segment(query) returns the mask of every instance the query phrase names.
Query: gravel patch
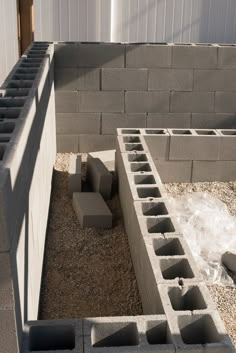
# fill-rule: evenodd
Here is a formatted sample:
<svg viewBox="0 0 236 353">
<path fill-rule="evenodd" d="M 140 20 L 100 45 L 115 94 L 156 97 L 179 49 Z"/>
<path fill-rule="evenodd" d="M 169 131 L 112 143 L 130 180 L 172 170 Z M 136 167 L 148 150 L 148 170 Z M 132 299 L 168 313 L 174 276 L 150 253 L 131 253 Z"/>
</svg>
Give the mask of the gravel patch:
<svg viewBox="0 0 236 353">
<path fill-rule="evenodd" d="M 68 176 L 68 164 L 70 154 L 58 154 L 56 161 L 53 179 L 53 185 L 45 251 L 44 269 L 43 273 L 39 319 L 61 319 L 65 318 L 107 316 L 142 315 L 142 308 L 135 276 L 132 264 L 127 235 L 125 234 L 122 219 L 121 211 L 117 194 L 108 204 L 114 215 L 114 225 L 112 229 L 82 229 L 73 210 L 71 200 L 67 194 Z M 86 170 L 86 163 L 82 164 L 83 174 Z M 82 162 L 86 161 L 86 155 L 82 154 Z"/>
<path fill-rule="evenodd" d="M 216 197 L 226 204 L 232 216 L 236 216 L 236 182 L 230 182 L 226 183 L 220 182 L 203 182 L 201 183 L 188 184 L 186 183 L 175 183 L 165 184 L 165 188 L 170 195 L 174 197 L 178 197 L 188 193 L 197 192 L 207 192 L 213 196 Z M 227 331 L 234 345 L 236 346 L 236 288 L 228 287 L 222 287 L 217 285 L 208 286 L 213 299 L 217 306 L 222 319 L 224 322 Z M 236 276 L 234 276 L 234 280 L 236 284 Z"/>
</svg>

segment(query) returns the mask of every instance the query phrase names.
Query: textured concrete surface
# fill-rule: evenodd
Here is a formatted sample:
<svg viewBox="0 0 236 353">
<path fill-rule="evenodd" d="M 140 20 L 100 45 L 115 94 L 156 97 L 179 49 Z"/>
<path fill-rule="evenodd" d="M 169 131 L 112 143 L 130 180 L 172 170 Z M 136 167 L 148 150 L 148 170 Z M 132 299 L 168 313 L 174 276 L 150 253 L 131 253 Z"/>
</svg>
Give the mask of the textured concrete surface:
<svg viewBox="0 0 236 353">
<path fill-rule="evenodd" d="M 81 157 L 76 155 L 71 155 L 70 158 L 69 169 L 68 174 L 68 189 L 70 196 L 72 196 L 74 192 L 80 192 L 81 190 L 82 179 L 81 162 Z"/>
<path fill-rule="evenodd" d="M 96 192 L 100 193 L 104 200 L 108 200 L 111 198 L 112 184 L 112 175 L 108 170 L 101 160 L 102 159 L 96 158 L 88 158 L 87 167 L 87 180 L 91 187 L 94 192 Z"/>
</svg>

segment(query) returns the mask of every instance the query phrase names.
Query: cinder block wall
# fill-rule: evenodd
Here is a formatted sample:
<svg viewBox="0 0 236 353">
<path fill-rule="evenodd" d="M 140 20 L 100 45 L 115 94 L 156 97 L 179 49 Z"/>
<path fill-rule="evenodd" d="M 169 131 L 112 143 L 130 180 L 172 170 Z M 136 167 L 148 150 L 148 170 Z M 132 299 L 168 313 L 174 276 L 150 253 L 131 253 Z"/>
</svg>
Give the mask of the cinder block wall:
<svg viewBox="0 0 236 353">
<path fill-rule="evenodd" d="M 190 128 L 236 128 L 236 46 L 230 45 L 200 45 L 145 44 L 64 43 L 55 43 L 55 79 L 56 99 L 57 147 L 59 152 L 85 152 L 94 150 L 114 148 L 116 128 L 120 127 Z"/>
</svg>

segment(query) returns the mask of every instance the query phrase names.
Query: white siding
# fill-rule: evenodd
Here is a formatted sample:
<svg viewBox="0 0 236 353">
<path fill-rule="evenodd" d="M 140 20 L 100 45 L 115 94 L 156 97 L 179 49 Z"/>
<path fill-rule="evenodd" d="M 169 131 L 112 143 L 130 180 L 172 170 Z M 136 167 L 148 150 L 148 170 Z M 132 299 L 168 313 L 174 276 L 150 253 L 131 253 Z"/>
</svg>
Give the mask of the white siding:
<svg viewBox="0 0 236 353">
<path fill-rule="evenodd" d="M 73 41 L 93 41 L 136 42 L 217 42 L 236 43 L 236 0 L 35 0 L 35 40 Z"/>
<path fill-rule="evenodd" d="M 0 38 L 0 84 L 3 82 L 7 75 L 18 59 L 19 56 L 18 51 L 18 44 L 17 21 L 17 15 L 16 0 L 0 0 L 0 21 L 1 25 Z"/>
</svg>

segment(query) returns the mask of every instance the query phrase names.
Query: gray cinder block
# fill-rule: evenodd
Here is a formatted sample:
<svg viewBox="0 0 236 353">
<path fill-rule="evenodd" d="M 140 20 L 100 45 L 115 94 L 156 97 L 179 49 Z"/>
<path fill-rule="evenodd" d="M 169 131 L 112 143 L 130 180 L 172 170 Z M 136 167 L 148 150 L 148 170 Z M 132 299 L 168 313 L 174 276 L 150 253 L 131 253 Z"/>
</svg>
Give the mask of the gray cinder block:
<svg viewBox="0 0 236 353">
<path fill-rule="evenodd" d="M 172 46 L 168 45 L 148 45 L 150 44 L 142 45 L 136 44 L 126 45 L 126 67 L 130 67 L 136 68 L 134 67 L 147 68 L 167 68 L 171 66 L 172 50 Z"/>
<path fill-rule="evenodd" d="M 75 192 L 80 192 L 81 190 L 81 181 L 82 177 L 81 168 L 81 156 L 73 155 L 71 155 L 70 158 L 69 162 L 68 181 L 68 188 L 70 196 Z"/>
<path fill-rule="evenodd" d="M 160 175 L 161 179 L 163 183 L 169 183 L 174 182 L 181 183 L 189 183 L 191 182 L 192 174 L 192 161 L 170 161 L 158 160 L 154 160 L 155 165 L 157 170 Z"/>
<path fill-rule="evenodd" d="M 58 134 L 57 137 L 57 152 L 60 153 L 72 152 L 76 153 L 79 152 L 79 136 L 77 135 L 70 135 Z"/>
<path fill-rule="evenodd" d="M 191 126 L 191 113 L 149 113 L 147 116 L 147 128 L 190 128 Z"/>
<path fill-rule="evenodd" d="M 236 46 L 234 45 L 230 45 L 228 46 L 219 46 L 218 51 L 218 67 L 224 69 L 236 69 L 236 60 L 235 56 L 236 50 Z"/>
<path fill-rule="evenodd" d="M 76 90 L 99 90 L 100 86 L 100 69 L 87 69 L 83 68 L 79 69 L 75 68 L 56 68 L 54 76 L 55 78 L 55 89 L 58 90 L 64 90 L 62 91 L 69 90 L 71 91 Z"/>
<path fill-rule="evenodd" d="M 236 273 L 236 253 L 233 253 L 228 251 L 226 252 L 222 255 L 222 262 L 228 269 L 234 273 Z"/>
<path fill-rule="evenodd" d="M 160 113 L 164 113 L 169 112 L 169 101 L 170 97 L 168 92 L 154 92 L 148 91 L 150 92 L 141 91 L 137 92 L 129 91 L 125 93 L 125 108 L 126 112 L 131 113 L 144 113 L 148 112 L 153 113 L 159 112 Z"/>
<path fill-rule="evenodd" d="M 235 93 L 227 92 L 216 92 L 215 95 L 215 112 L 222 113 L 235 113 L 236 111 L 236 106 Z"/>
<path fill-rule="evenodd" d="M 121 44 L 99 43 L 92 43 L 94 44 L 86 43 L 80 43 L 78 46 L 78 66 L 84 68 L 105 67 L 116 68 L 120 68 L 124 66 L 125 45 Z"/>
<path fill-rule="evenodd" d="M 195 68 L 212 69 L 217 67 L 217 48 L 212 46 L 192 46 L 194 45 L 187 46 L 180 45 L 176 46 L 173 46 L 173 51 L 172 68 Z"/>
<path fill-rule="evenodd" d="M 220 152 L 220 136 L 216 130 L 193 130 L 169 129 L 170 137 L 170 145 L 169 160 L 218 160 Z"/>
<path fill-rule="evenodd" d="M 56 116 L 56 124 L 57 134 L 93 134 L 100 134 L 100 113 L 57 113 Z"/>
<path fill-rule="evenodd" d="M 123 92 L 109 91 L 95 92 L 91 91 L 85 92 L 81 91 L 77 94 L 79 94 L 79 111 L 82 112 L 123 112 L 124 110 L 124 94 Z"/>
<path fill-rule="evenodd" d="M 235 181 L 236 179 L 236 161 L 194 161 L 193 164 L 192 178 L 192 182 L 201 182 L 210 181 L 208 182 L 219 181 L 226 182 L 231 181 Z"/>
<path fill-rule="evenodd" d="M 77 67 L 78 63 L 78 46 L 76 43 L 72 44 L 61 44 L 58 43 L 54 44 L 55 61 L 55 65 L 56 67 L 69 68 L 73 68 Z"/>
<path fill-rule="evenodd" d="M 88 135 L 79 135 L 78 140 L 79 138 L 79 152 L 85 152 L 98 151 L 109 150 L 115 148 L 115 135 L 96 135 L 90 134 Z"/>
<path fill-rule="evenodd" d="M 119 128 L 129 128 L 127 127 L 133 128 L 131 127 L 138 128 L 144 128 L 146 125 L 146 114 L 144 113 L 117 114 L 111 113 L 105 113 L 103 114 L 102 115 L 102 134 L 116 134 L 116 129 Z"/>
<path fill-rule="evenodd" d="M 220 153 L 219 159 L 222 160 L 226 160 L 230 161 L 232 160 L 236 160 L 236 130 L 230 129 L 224 130 L 218 130 L 218 132 L 220 135 L 221 136 Z"/>
<path fill-rule="evenodd" d="M 66 91 L 57 91 L 55 95 L 55 101 L 56 113 L 74 113 L 78 112 L 78 92 Z"/>
<path fill-rule="evenodd" d="M 65 91 L 67 90 L 72 91 L 76 90 L 77 82 L 77 69 L 75 68 L 56 68 L 54 74 L 54 78 L 55 90 L 60 90 Z"/>
<path fill-rule="evenodd" d="M 126 69 L 102 69 L 102 90 L 135 90 L 133 91 L 146 90 L 147 88 L 147 69 L 130 69 L 124 68 Z"/>
<path fill-rule="evenodd" d="M 192 116 L 191 128 L 196 129 L 235 129 L 236 127 L 236 114 L 232 113 L 225 114 L 223 113 L 193 113 Z"/>
<path fill-rule="evenodd" d="M 171 112 L 178 112 L 187 113 L 191 112 L 196 113 L 202 113 L 213 112 L 214 110 L 214 93 L 204 92 L 172 92 L 170 98 L 171 99 L 170 108 Z"/>
<path fill-rule="evenodd" d="M 9 253 L 0 253 L 0 284 L 1 282 L 0 291 L 0 310 L 14 309 L 13 285 L 11 266 Z"/>
<path fill-rule="evenodd" d="M 113 150 L 94 152 L 90 152 L 88 155 L 88 159 L 89 157 L 94 158 L 99 158 L 106 167 L 110 172 L 115 170 L 115 154 L 116 150 L 114 149 Z"/>
<path fill-rule="evenodd" d="M 214 91 L 212 92 L 219 91 L 223 91 L 221 92 L 230 91 L 236 91 L 236 71 L 234 70 L 195 70 L 194 75 L 194 79 L 193 90 L 198 91 Z"/>
<path fill-rule="evenodd" d="M 89 193 L 85 192 L 83 193 L 73 193 L 73 206 L 82 228 L 88 227 L 101 228 L 112 228 L 112 214 L 102 197 L 99 193 Z"/>
<path fill-rule="evenodd" d="M 100 193 L 105 200 L 107 200 L 111 198 L 112 183 L 112 175 L 108 170 L 106 167 L 99 158 L 93 158 L 89 157 L 87 163 L 87 178 L 89 182 L 92 187 L 93 191 Z"/>
<path fill-rule="evenodd" d="M 152 90 L 175 91 L 192 91 L 193 83 L 193 70 L 189 69 L 149 69 L 148 90 Z"/>
<path fill-rule="evenodd" d="M 159 160 L 164 160 L 168 159 L 169 155 L 170 137 L 169 133 L 167 130 L 163 129 L 145 129 L 145 133 L 146 133 L 145 137 L 145 141 L 151 155 L 154 160 L 158 159 Z"/>
</svg>

